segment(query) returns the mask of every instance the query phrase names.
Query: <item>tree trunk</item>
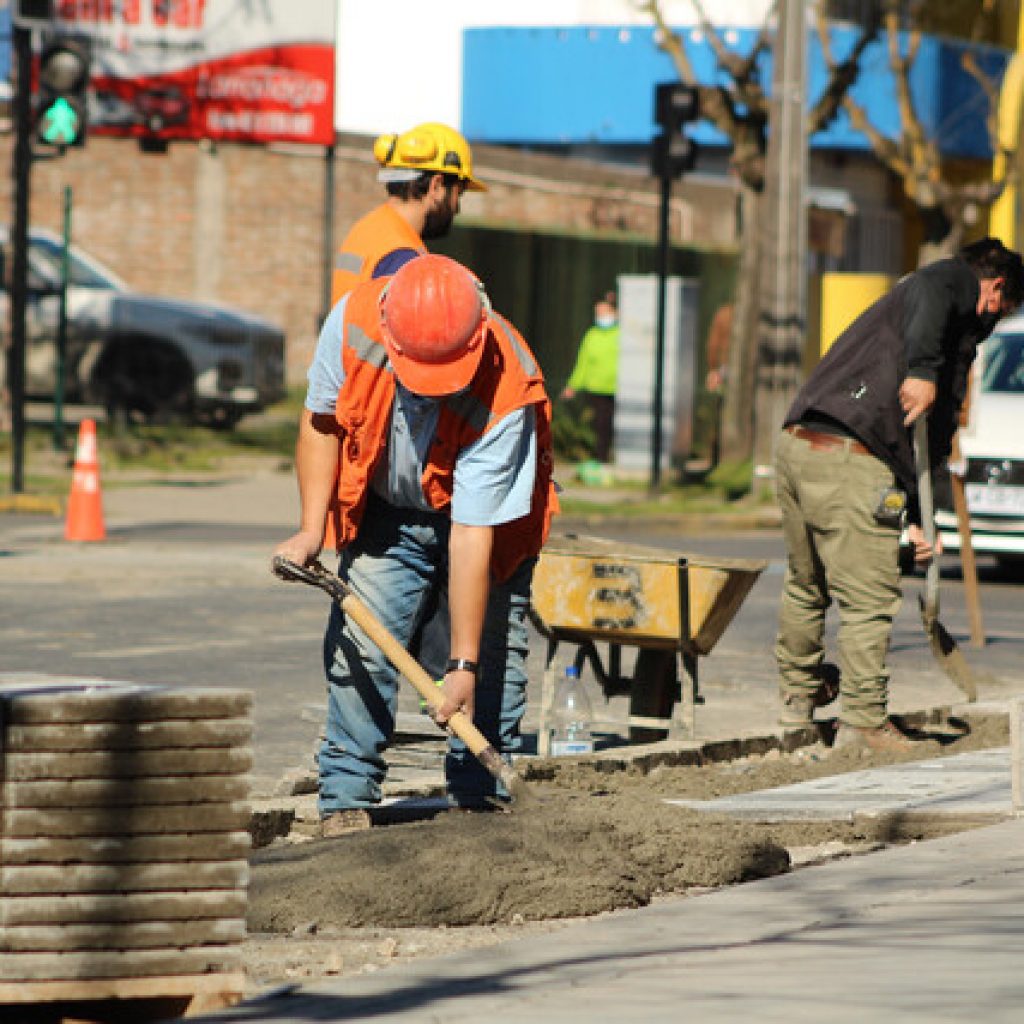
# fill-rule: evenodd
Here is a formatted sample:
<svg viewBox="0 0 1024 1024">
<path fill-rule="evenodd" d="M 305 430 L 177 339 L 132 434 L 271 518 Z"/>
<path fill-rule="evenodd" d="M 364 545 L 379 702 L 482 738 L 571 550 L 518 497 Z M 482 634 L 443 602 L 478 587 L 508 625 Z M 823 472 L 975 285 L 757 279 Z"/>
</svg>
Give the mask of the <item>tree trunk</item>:
<svg viewBox="0 0 1024 1024">
<path fill-rule="evenodd" d="M 724 461 L 741 462 L 750 458 L 753 448 L 754 379 L 757 333 L 758 289 L 758 241 L 760 233 L 760 194 L 753 189 L 745 186 L 740 191 L 740 257 L 734 301 L 734 310 L 728 356 L 728 368 L 722 414 L 722 457 Z"/>
<path fill-rule="evenodd" d="M 952 220 L 940 206 L 922 207 L 920 211 L 925 237 L 919 249 L 918 262 L 919 268 L 954 255 L 962 245 L 965 227 L 961 218 Z"/>
</svg>

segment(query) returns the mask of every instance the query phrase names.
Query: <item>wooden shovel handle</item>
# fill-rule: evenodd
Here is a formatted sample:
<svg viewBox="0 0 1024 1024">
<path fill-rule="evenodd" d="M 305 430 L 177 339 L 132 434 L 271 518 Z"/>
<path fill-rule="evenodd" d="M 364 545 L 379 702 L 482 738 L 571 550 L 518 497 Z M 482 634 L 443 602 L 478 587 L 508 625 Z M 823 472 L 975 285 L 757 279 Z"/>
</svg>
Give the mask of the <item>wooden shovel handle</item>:
<svg viewBox="0 0 1024 1024">
<path fill-rule="evenodd" d="M 327 591 L 337 602 L 345 613 L 357 623 L 397 670 L 412 684 L 431 710 L 437 710 L 443 704 L 443 698 L 433 678 L 397 640 L 344 580 L 317 562 L 301 567 L 279 556 L 273 560 L 273 571 L 282 578 L 309 583 Z M 449 718 L 446 728 L 460 739 L 490 773 L 507 784 L 511 770 L 501 759 L 496 750 L 463 711 L 458 711 Z"/>
<path fill-rule="evenodd" d="M 913 435 L 915 462 L 917 475 L 919 504 L 921 513 L 922 528 L 926 541 L 934 548 L 936 536 L 932 482 L 929 455 L 927 420 L 925 416 L 921 416 L 915 421 Z M 937 618 L 938 608 L 939 558 L 933 554 L 926 570 L 923 610 L 926 617 Z"/>
</svg>

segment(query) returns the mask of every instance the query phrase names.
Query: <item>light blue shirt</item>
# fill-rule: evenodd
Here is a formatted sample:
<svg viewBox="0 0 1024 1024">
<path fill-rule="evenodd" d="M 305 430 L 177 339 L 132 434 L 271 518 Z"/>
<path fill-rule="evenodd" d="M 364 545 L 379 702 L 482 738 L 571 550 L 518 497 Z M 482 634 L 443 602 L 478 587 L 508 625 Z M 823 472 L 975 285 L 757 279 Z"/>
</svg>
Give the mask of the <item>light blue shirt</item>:
<svg viewBox="0 0 1024 1024">
<path fill-rule="evenodd" d="M 509 413 L 471 445 L 457 453 L 451 511 L 451 521 L 468 526 L 494 526 L 523 517 L 530 512 L 536 469 L 535 411 L 531 405 Z M 392 412 L 387 449 L 370 485 L 376 494 L 395 506 L 430 511 L 430 506 L 422 491 L 421 478 L 436 429 L 442 401 L 414 394 L 396 380 L 395 400 Z M 324 324 L 307 377 L 306 408 L 316 414 L 334 415 L 337 397 L 345 378 L 341 355 L 346 297 L 332 309 Z"/>
</svg>

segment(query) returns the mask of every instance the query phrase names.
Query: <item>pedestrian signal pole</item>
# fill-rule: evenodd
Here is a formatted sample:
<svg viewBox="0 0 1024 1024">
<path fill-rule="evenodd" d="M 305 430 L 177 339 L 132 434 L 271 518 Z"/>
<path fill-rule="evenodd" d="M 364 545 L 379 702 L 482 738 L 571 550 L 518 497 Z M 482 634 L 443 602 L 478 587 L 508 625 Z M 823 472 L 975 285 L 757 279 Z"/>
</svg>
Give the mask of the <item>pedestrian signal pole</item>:
<svg viewBox="0 0 1024 1024">
<path fill-rule="evenodd" d="M 655 87 L 655 119 L 661 131 L 652 140 L 651 163 L 652 173 L 660 179 L 660 208 L 657 273 L 658 277 L 656 321 L 652 443 L 651 489 L 656 490 L 660 485 L 662 446 L 662 416 L 664 384 L 665 333 L 666 323 L 665 308 L 670 246 L 669 221 L 672 181 L 694 167 L 698 150 L 697 144 L 683 132 L 683 126 L 699 117 L 699 93 L 697 87 L 683 83 L 662 83 Z"/>
<path fill-rule="evenodd" d="M 85 37 L 56 35 L 43 40 L 38 69 L 39 94 L 34 104 L 32 95 L 33 31 L 52 32 L 55 22 L 54 0 L 11 0 L 11 38 L 15 83 L 13 105 L 14 144 L 12 165 L 13 207 L 10 241 L 10 346 L 7 356 L 7 380 L 11 404 L 11 492 L 17 495 L 24 491 L 25 412 L 24 408 L 30 181 L 32 160 L 62 156 L 68 146 L 84 146 L 87 126 L 87 96 L 91 57 L 91 41 Z M 33 151 L 33 142 L 45 148 L 43 153 Z"/>
<path fill-rule="evenodd" d="M 13 160 L 14 207 L 10 245 L 10 345 L 7 358 L 7 378 L 11 404 L 12 441 L 11 492 L 16 495 L 24 491 L 25 413 L 24 402 L 27 278 L 27 248 L 29 191 L 31 156 L 29 136 L 31 125 L 31 75 L 32 53 L 31 28 L 22 25 L 15 19 L 12 25 L 12 46 L 15 68 L 14 121 L 15 138 Z"/>
</svg>

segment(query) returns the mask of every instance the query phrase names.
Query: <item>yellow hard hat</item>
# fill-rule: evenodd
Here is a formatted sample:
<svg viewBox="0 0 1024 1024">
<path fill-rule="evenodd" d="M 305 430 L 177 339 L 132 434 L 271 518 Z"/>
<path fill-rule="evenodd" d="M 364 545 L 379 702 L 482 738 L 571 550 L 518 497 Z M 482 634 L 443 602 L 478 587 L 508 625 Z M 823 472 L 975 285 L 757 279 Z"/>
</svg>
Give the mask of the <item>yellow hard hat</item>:
<svg viewBox="0 0 1024 1024">
<path fill-rule="evenodd" d="M 399 135 L 388 134 L 378 137 L 373 146 L 374 155 L 381 167 L 377 178 L 384 183 L 413 180 L 423 172 L 450 174 L 465 182 L 468 190 L 485 191 L 487 187 L 472 176 L 472 152 L 464 137 L 457 131 L 443 124 L 431 122 L 419 125 Z"/>
</svg>

